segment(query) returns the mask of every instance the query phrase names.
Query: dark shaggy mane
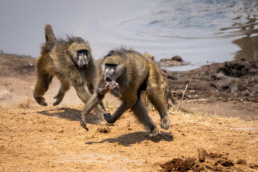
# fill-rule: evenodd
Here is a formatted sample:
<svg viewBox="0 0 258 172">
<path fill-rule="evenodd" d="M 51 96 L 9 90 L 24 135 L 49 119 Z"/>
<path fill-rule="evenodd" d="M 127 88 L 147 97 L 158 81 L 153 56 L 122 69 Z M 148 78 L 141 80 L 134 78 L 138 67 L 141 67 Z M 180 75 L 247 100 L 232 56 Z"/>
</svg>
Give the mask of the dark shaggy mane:
<svg viewBox="0 0 258 172">
<path fill-rule="evenodd" d="M 72 42 L 83 43 L 87 43 L 88 44 L 84 39 L 80 37 L 76 37 L 67 35 L 68 44 L 69 43 L 74 43 Z"/>
<path fill-rule="evenodd" d="M 141 54 L 137 52 L 132 49 L 127 49 L 124 47 L 119 48 L 114 50 L 109 51 L 109 52 L 104 58 L 104 59 L 109 56 L 113 56 L 117 55 L 123 58 L 126 58 L 126 54 L 131 53 L 135 53 L 140 55 Z"/>
</svg>

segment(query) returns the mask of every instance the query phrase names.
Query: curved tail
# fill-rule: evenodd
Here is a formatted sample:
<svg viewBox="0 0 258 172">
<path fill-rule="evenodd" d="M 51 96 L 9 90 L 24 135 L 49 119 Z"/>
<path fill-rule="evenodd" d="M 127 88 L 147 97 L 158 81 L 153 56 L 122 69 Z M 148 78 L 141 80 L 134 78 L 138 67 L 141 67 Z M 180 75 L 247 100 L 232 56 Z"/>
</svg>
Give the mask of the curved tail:
<svg viewBox="0 0 258 172">
<path fill-rule="evenodd" d="M 54 34 L 52 26 L 49 24 L 48 23 L 45 27 L 45 38 L 47 42 L 50 41 L 55 41 L 56 39 L 55 34 Z"/>
</svg>

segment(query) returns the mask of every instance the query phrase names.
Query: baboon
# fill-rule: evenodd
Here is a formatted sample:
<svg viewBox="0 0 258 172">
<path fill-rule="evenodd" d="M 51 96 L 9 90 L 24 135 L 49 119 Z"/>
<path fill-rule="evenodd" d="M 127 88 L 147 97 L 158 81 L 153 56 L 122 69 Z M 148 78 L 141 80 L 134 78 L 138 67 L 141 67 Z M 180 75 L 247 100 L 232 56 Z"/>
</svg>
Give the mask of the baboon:
<svg viewBox="0 0 258 172">
<path fill-rule="evenodd" d="M 99 75 L 96 87 L 94 92 L 87 103 L 85 105 L 81 115 L 81 125 L 87 130 L 85 119 L 86 115 L 97 105 L 101 102 L 107 92 L 111 91 L 110 92 L 121 99 L 122 103 L 113 115 L 106 113 L 104 115 L 105 120 L 109 123 L 115 123 L 121 116 L 126 110 L 131 109 L 140 122 L 150 131 L 150 137 L 160 134 L 159 130 L 153 123 L 151 119 L 148 114 L 147 110 L 143 104 L 140 98 L 142 91 L 146 90 L 149 99 L 153 105 L 159 113 L 161 118 L 161 127 L 165 129 L 169 129 L 170 121 L 166 111 L 166 107 L 165 98 L 164 92 L 160 86 L 161 79 L 160 70 L 156 63 L 152 60 L 143 56 L 139 53 L 133 50 L 128 50 L 121 48 L 122 49 L 113 50 L 108 53 L 104 58 L 99 69 Z"/>
<path fill-rule="evenodd" d="M 166 72 L 162 70 L 160 70 L 162 76 L 161 79 L 160 85 L 163 90 L 164 90 L 167 103 L 168 110 L 170 108 L 171 104 L 169 104 L 169 99 L 174 105 L 176 104 L 176 100 L 173 97 L 171 92 L 171 88 L 169 86 Z M 146 52 L 142 55 L 153 60 L 154 62 L 154 56 L 150 55 L 150 54 Z M 147 101 L 145 97 L 146 97 L 145 93 L 143 96 L 145 100 L 144 101 L 146 105 L 146 101 Z"/>
<path fill-rule="evenodd" d="M 73 37 L 67 36 L 67 40 L 60 39 L 56 39 L 56 38 L 51 25 L 47 24 L 45 27 L 45 36 L 46 42 L 42 45 L 41 49 L 41 53 L 37 60 L 36 66 L 37 68 L 37 81 L 33 93 L 34 97 L 38 104 L 44 106 L 48 106 L 43 96 L 48 89 L 53 77 L 56 76 L 60 80 L 61 84 L 60 88 L 57 95 L 53 98 L 57 100 L 52 104 L 55 106 L 61 103 L 68 88 L 69 90 L 71 83 L 76 90 L 77 94 L 81 100 L 85 103 L 87 102 L 87 98 L 93 93 L 95 83 L 95 79 L 97 75 L 96 69 L 91 53 L 91 49 L 88 43 L 79 37 Z M 104 111 L 101 107 L 97 106 L 97 111 L 103 115 Z M 88 90 L 84 88 L 86 84 Z"/>
</svg>

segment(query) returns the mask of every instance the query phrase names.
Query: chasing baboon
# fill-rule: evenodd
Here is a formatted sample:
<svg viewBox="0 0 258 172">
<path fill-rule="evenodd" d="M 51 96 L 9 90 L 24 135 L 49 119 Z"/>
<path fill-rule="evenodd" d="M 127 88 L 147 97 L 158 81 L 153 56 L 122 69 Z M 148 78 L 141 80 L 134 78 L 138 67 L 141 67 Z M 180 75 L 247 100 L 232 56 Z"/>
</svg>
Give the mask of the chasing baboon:
<svg viewBox="0 0 258 172">
<path fill-rule="evenodd" d="M 60 80 L 61 84 L 60 88 L 57 94 L 54 98 L 56 100 L 53 105 L 55 106 L 61 103 L 68 88 L 69 90 L 71 83 L 76 90 L 77 94 L 81 100 L 85 103 L 87 102 L 87 98 L 93 93 L 95 83 L 95 79 L 97 74 L 95 65 L 93 59 L 91 55 L 91 49 L 88 43 L 79 37 L 71 37 L 67 36 L 67 40 L 60 39 L 56 39 L 56 38 L 51 25 L 47 24 L 45 27 L 45 35 L 46 43 L 43 44 L 41 48 L 41 53 L 37 60 L 36 66 L 37 68 L 37 81 L 33 93 L 34 97 L 38 104 L 45 106 L 48 106 L 43 96 L 48 89 L 53 77 L 56 76 Z M 97 106 L 97 111 L 103 115 L 104 111 L 101 107 Z M 88 90 L 84 88 L 86 84 Z"/>
<path fill-rule="evenodd" d="M 97 83 L 94 92 L 87 103 L 86 103 L 81 115 L 81 125 L 87 130 L 85 119 L 86 115 L 97 105 L 101 102 L 107 92 L 111 91 L 110 92 L 121 99 L 122 103 L 113 115 L 106 113 L 104 115 L 105 120 L 109 123 L 115 123 L 116 121 L 126 110 L 131 109 L 138 119 L 150 132 L 150 136 L 154 136 L 160 133 L 159 129 L 154 125 L 151 119 L 148 114 L 147 110 L 143 104 L 140 98 L 142 91 L 146 90 L 149 99 L 153 105 L 159 113 L 161 118 L 161 127 L 165 129 L 169 129 L 170 121 L 166 111 L 167 110 L 165 101 L 165 97 L 164 92 L 160 86 L 161 79 L 160 70 L 156 63 L 152 60 L 143 56 L 139 53 L 132 50 L 127 50 L 121 47 L 121 49 L 110 51 L 104 58 L 99 69 L 99 74 Z"/>
<path fill-rule="evenodd" d="M 162 76 L 161 79 L 160 85 L 163 90 L 164 90 L 167 103 L 168 110 L 170 108 L 171 104 L 169 104 L 169 99 L 174 105 L 176 104 L 176 100 L 173 97 L 171 92 L 171 88 L 169 86 L 166 72 L 162 70 L 160 70 Z M 154 62 L 154 56 L 150 55 L 150 54 L 146 52 L 142 55 L 153 60 Z M 144 94 L 143 96 L 145 104 L 149 104 L 147 103 L 145 102 L 147 102 L 146 97 L 148 95 Z"/>
</svg>

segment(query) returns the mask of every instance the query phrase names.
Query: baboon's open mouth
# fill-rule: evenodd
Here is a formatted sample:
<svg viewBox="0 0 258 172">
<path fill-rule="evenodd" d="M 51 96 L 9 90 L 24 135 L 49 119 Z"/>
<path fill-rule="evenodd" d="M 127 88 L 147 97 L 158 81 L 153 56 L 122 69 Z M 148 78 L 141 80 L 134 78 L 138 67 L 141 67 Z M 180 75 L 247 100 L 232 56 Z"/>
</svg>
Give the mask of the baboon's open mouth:
<svg viewBox="0 0 258 172">
<path fill-rule="evenodd" d="M 87 66 L 87 64 L 85 64 L 81 66 L 80 69 L 81 70 L 86 70 Z"/>
<path fill-rule="evenodd" d="M 107 77 L 106 80 L 107 82 L 111 82 L 113 80 L 111 78 Z"/>
</svg>

